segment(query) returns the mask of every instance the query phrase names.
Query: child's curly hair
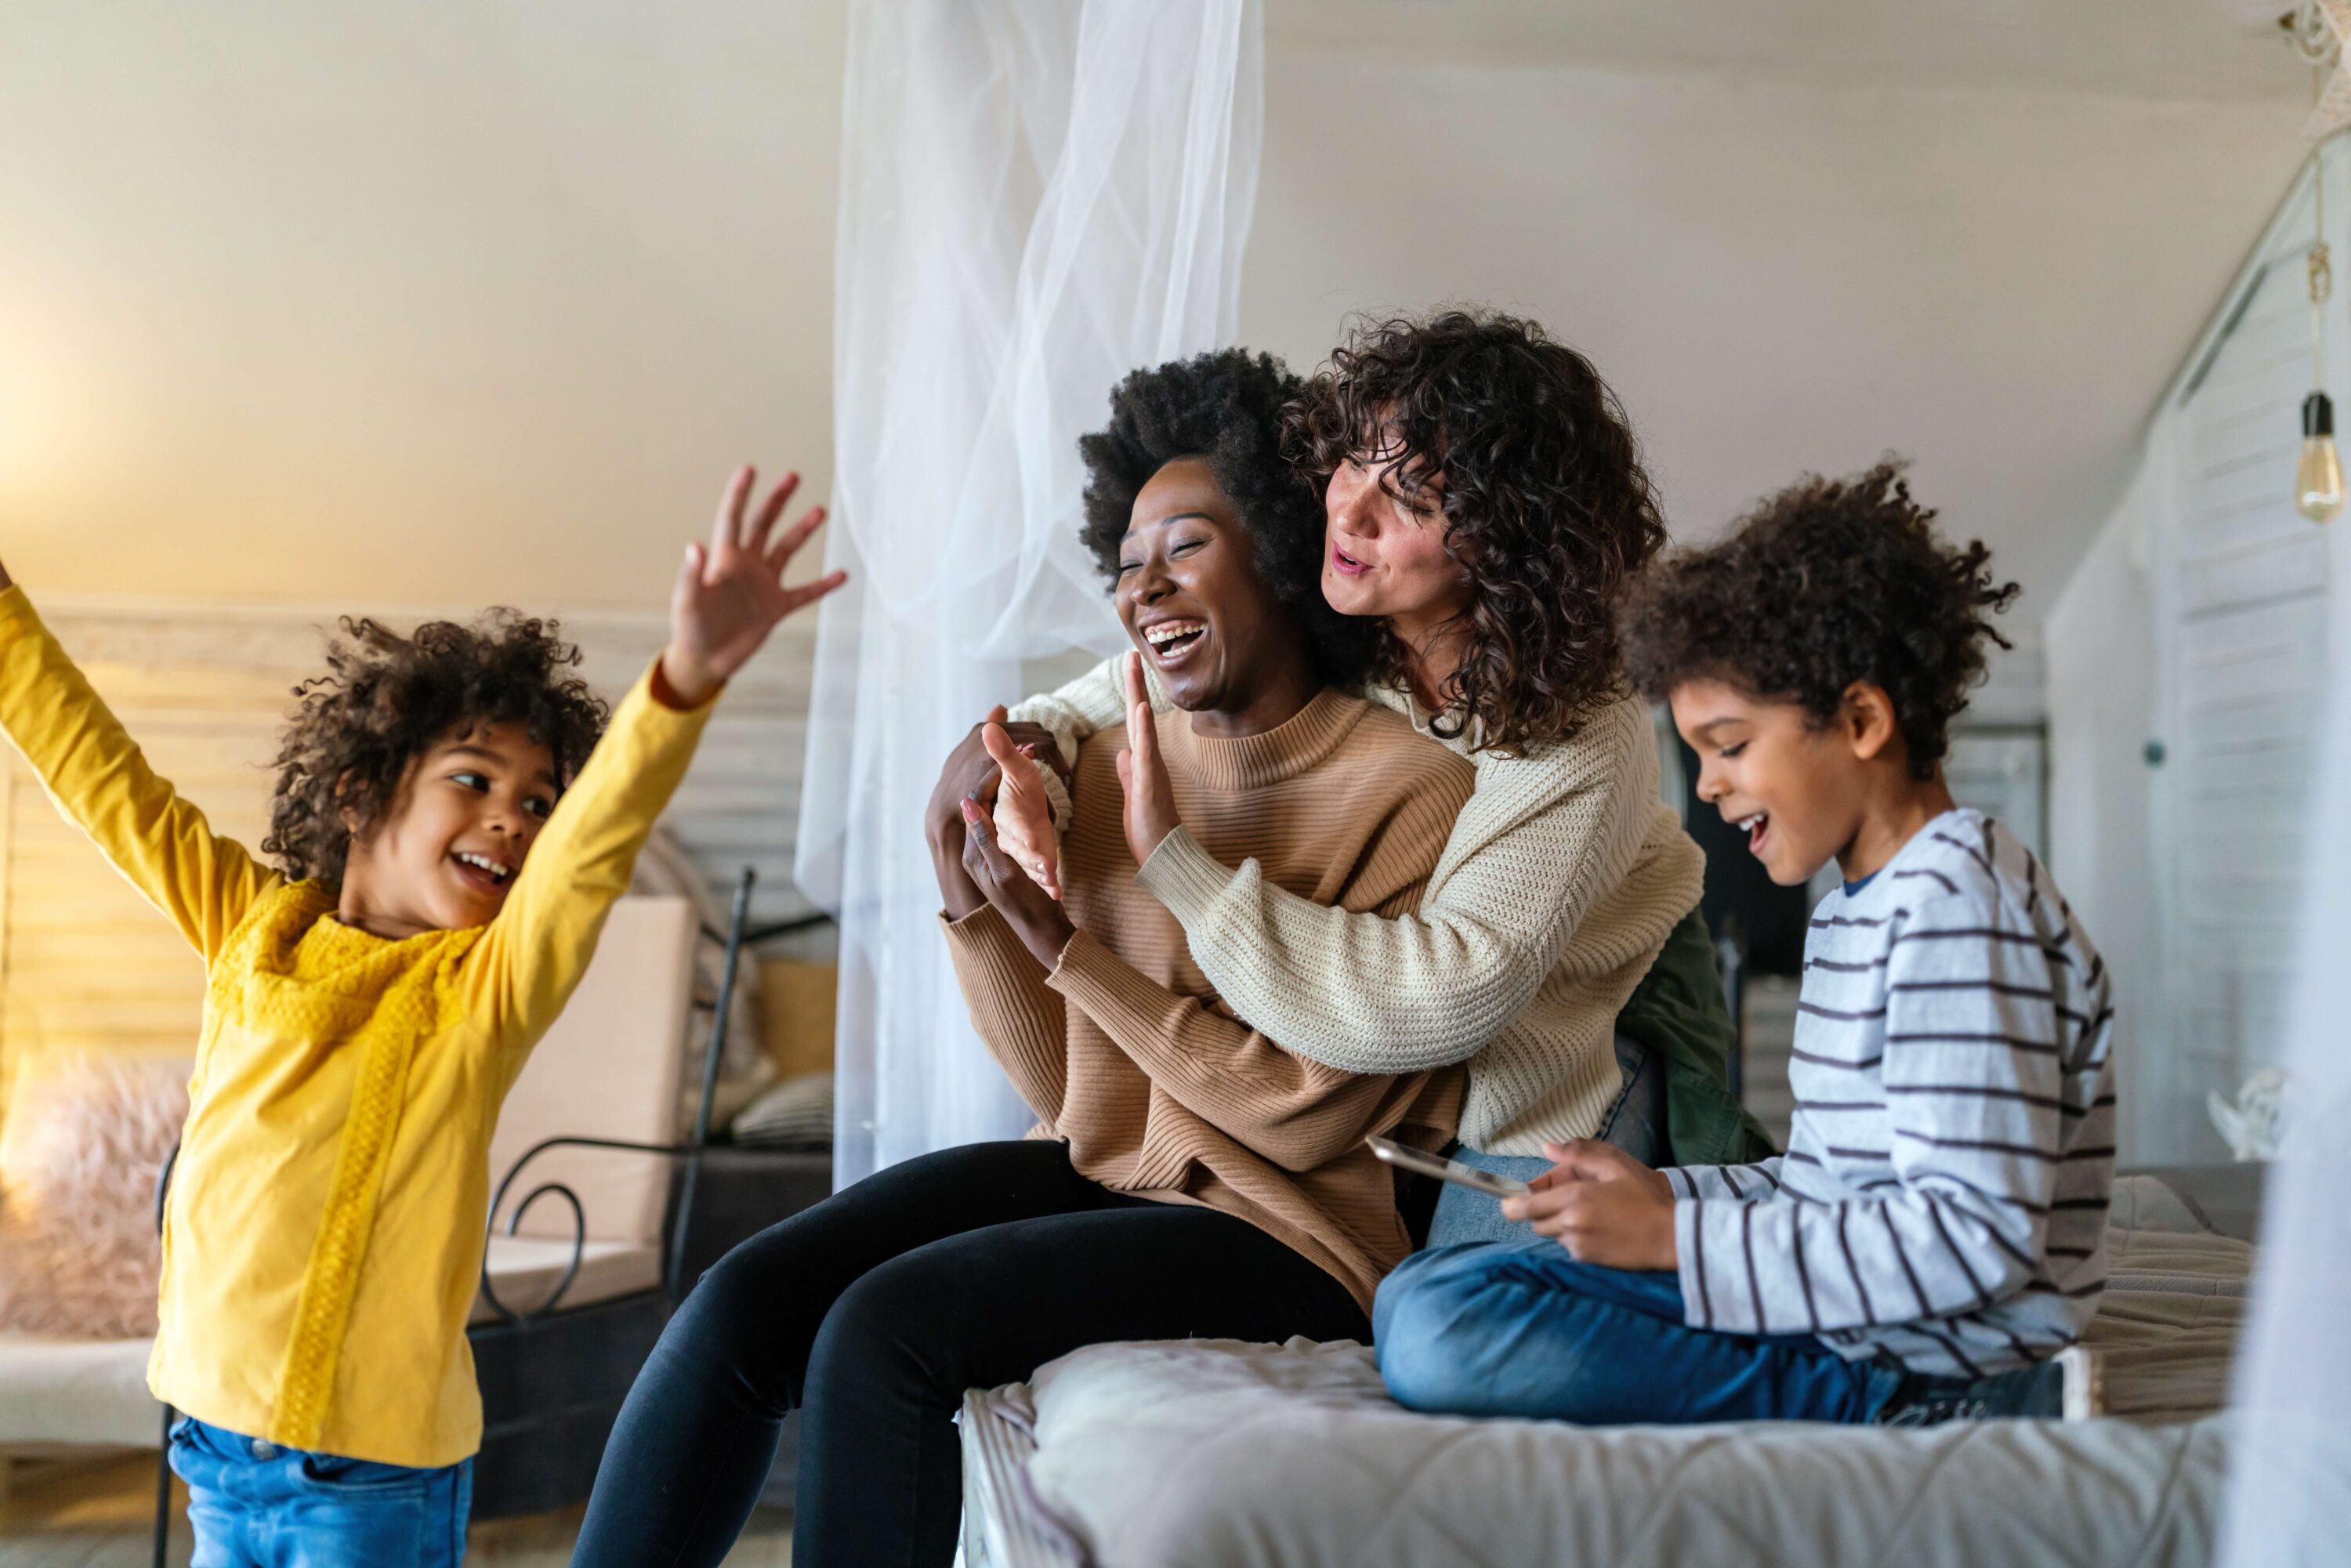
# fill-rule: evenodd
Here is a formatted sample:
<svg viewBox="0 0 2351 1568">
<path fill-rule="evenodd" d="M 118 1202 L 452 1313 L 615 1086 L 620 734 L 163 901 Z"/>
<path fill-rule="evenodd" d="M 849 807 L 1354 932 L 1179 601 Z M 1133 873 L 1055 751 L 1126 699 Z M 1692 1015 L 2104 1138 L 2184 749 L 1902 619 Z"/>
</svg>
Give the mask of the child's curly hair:
<svg viewBox="0 0 2351 1568">
<path fill-rule="evenodd" d="M 2020 591 L 2016 583 L 1995 584 L 1985 545 L 1948 546 L 1931 525 L 1936 512 L 1912 500 L 1902 460 L 1889 456 L 1863 474 L 1834 481 L 1810 475 L 1761 503 L 1713 546 L 1675 552 L 1637 578 L 1623 601 L 1620 622 L 1629 678 L 1654 701 L 1689 680 L 1718 679 L 1759 697 L 1798 704 L 1818 724 L 1834 716 L 1850 685 L 1864 680 L 1883 688 L 1891 699 L 1914 777 L 1930 779 L 1947 749 L 1947 728 L 1985 672 L 1987 641 L 2011 647 L 1988 617 L 2007 609 Z"/>
<path fill-rule="evenodd" d="M 571 670 L 580 663 L 579 649 L 560 639 L 559 623 L 493 608 L 470 626 L 431 621 L 403 637 L 371 619 L 343 618 L 326 652 L 329 673 L 293 688 L 298 704 L 281 737 L 267 834 L 261 845 L 290 880 L 313 879 L 340 889 L 350 843 L 383 820 L 411 764 L 438 742 L 475 725 L 517 724 L 552 753 L 559 781 L 568 786 L 601 735 L 610 710 Z"/>
<path fill-rule="evenodd" d="M 1112 392 L 1110 424 L 1078 443 L 1088 474 L 1081 537 L 1113 585 L 1135 497 L 1165 464 L 1185 456 L 1204 458 L 1254 541 L 1253 564 L 1261 581 L 1304 622 L 1318 675 L 1329 685 L 1360 684 L 1370 669 L 1378 629 L 1367 622 L 1342 616 L 1322 598 L 1323 511 L 1317 488 L 1290 465 L 1281 452 L 1281 410 L 1302 391 L 1302 382 L 1273 358 L 1235 348 L 1130 372 Z"/>
</svg>

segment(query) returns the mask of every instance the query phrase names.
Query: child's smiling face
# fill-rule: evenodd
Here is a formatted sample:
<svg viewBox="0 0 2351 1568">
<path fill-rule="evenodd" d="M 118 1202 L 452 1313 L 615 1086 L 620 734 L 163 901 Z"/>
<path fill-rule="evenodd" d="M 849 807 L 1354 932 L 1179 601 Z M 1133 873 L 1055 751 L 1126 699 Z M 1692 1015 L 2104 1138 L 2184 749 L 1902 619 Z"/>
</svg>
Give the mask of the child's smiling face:
<svg viewBox="0 0 2351 1568">
<path fill-rule="evenodd" d="M 433 930 L 462 929 L 485 925 L 498 913 L 559 794 L 553 755 L 517 724 L 475 725 L 443 738 L 409 767 L 384 817 L 352 843 L 345 867 L 339 918 L 377 935 L 398 939 Z"/>
<path fill-rule="evenodd" d="M 1677 730 L 1700 759 L 1696 796 L 1717 806 L 1727 821 L 1748 828 L 1749 848 L 1780 885 L 1800 885 L 1855 841 L 1867 806 L 1865 756 L 1856 756 L 1855 737 L 1837 720 L 1822 725 L 1797 704 L 1759 698 L 1722 681 L 1697 680 L 1674 686 L 1668 699 Z"/>
</svg>

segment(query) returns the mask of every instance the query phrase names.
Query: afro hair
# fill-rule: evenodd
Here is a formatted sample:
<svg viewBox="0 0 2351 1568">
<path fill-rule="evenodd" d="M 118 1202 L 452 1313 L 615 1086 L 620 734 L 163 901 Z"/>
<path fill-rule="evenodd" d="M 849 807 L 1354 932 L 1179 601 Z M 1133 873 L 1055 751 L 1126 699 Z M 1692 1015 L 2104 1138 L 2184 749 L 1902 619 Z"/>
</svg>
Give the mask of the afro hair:
<svg viewBox="0 0 2351 1568">
<path fill-rule="evenodd" d="M 1952 548 L 1933 528 L 1934 511 L 1913 501 L 1900 460 L 1889 457 L 1861 475 L 1833 480 L 1811 475 L 1761 503 L 1717 544 L 1668 555 L 1635 580 L 1620 610 L 1629 679 L 1652 700 L 1691 680 L 1719 679 L 1760 698 L 1797 704 L 1818 724 L 1833 718 L 1854 682 L 1876 684 L 1891 700 L 1914 777 L 1931 778 L 1948 748 L 1947 728 L 1985 672 L 1987 642 L 2011 646 L 1989 620 L 2014 601 L 2016 583 L 1996 584 L 1981 541 Z"/>
<path fill-rule="evenodd" d="M 1256 572 L 1279 601 L 1293 609 L 1304 624 L 1318 675 L 1332 685 L 1357 685 L 1370 670 L 1378 633 L 1374 623 L 1343 616 L 1329 607 L 1321 591 L 1324 518 L 1319 489 L 1282 455 L 1282 409 L 1301 391 L 1301 382 L 1271 356 L 1228 349 L 1131 372 L 1113 392 L 1108 427 L 1081 437 L 1078 445 L 1088 473 L 1081 538 L 1108 579 L 1116 580 L 1121 541 L 1130 527 L 1135 497 L 1167 462 L 1203 457 L 1251 537 Z"/>
</svg>

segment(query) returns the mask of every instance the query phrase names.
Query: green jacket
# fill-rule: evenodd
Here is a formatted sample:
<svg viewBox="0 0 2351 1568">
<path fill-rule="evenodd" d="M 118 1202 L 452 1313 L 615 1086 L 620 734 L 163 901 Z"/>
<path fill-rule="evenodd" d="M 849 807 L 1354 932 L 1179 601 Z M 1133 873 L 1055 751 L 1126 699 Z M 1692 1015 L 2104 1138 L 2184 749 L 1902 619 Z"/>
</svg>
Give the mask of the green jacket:
<svg viewBox="0 0 2351 1568">
<path fill-rule="evenodd" d="M 1619 1015 L 1618 1028 L 1645 1044 L 1661 1059 L 1666 1071 L 1666 1146 L 1675 1166 L 1747 1164 L 1778 1154 L 1768 1134 L 1729 1092 L 1727 1065 L 1736 1040 L 1710 936 L 1702 916 L 1694 910 L 1672 930 L 1666 946 Z"/>
</svg>

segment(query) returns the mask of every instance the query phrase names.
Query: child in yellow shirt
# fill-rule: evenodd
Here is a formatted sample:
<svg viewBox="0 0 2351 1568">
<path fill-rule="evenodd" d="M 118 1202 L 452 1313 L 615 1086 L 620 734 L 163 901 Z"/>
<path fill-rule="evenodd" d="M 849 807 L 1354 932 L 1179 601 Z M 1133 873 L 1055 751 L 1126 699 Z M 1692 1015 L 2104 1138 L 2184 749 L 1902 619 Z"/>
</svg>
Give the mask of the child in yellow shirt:
<svg viewBox="0 0 2351 1568">
<path fill-rule="evenodd" d="M 611 716 L 577 677 L 553 624 L 496 612 L 470 629 L 443 622 L 402 638 L 370 622 L 347 622 L 323 676 L 305 684 L 283 745 L 262 864 L 160 779 L 0 567 L 0 722 L 62 810 L 204 956 L 208 980 L 188 1115 L 165 1215 L 160 1322 L 148 1382 L 184 1416 L 172 1437 L 172 1467 L 189 1483 L 199 1565 L 460 1563 L 482 1412 L 465 1330 L 484 1251 L 489 1140 L 505 1094 L 586 968 L 610 904 L 626 890 L 635 856 L 687 767 L 716 694 L 782 619 L 841 584 L 842 573 L 788 590 L 779 575 L 823 513 L 778 528 L 797 480 L 789 476 L 747 517 L 755 476 L 747 467 L 729 485 L 709 544 L 689 546 L 674 591 L 667 647 Z"/>
</svg>

